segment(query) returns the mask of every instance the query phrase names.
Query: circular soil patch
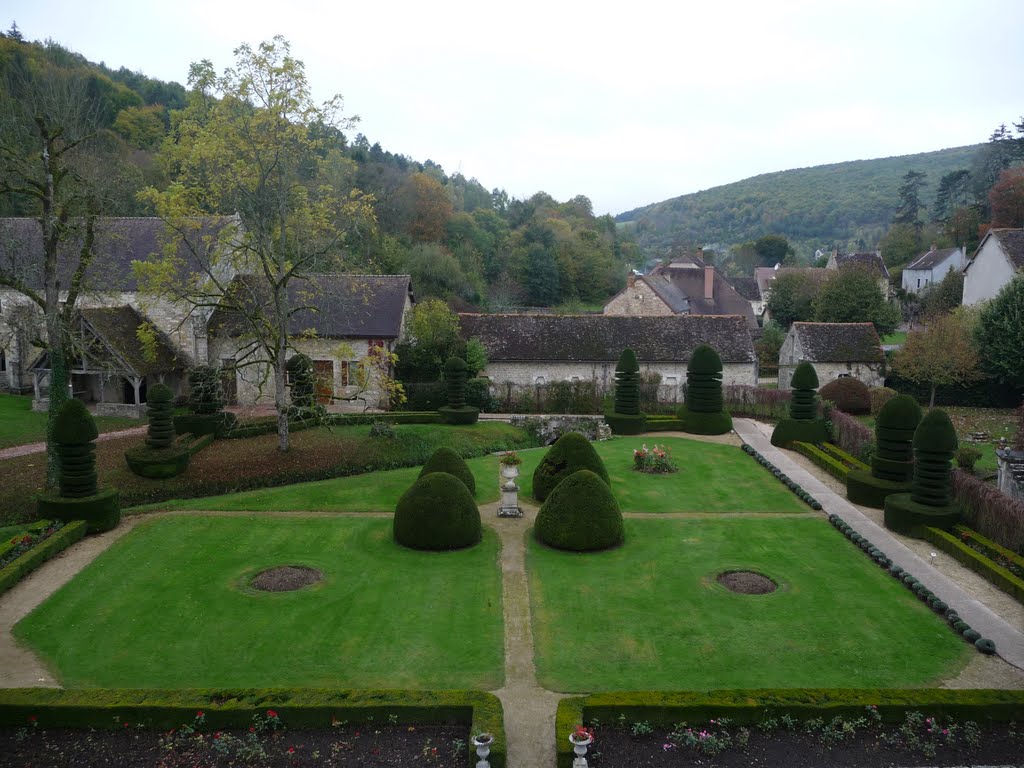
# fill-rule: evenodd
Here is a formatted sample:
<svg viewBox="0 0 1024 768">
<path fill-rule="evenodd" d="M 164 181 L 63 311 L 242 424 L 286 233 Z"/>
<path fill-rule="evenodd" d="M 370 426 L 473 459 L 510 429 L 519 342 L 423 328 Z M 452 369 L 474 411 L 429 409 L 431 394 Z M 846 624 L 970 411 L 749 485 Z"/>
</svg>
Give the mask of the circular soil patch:
<svg viewBox="0 0 1024 768">
<path fill-rule="evenodd" d="M 776 591 L 777 585 L 773 580 L 761 574 L 750 571 L 730 571 L 718 575 L 717 581 L 732 592 L 743 594 L 766 594 Z"/>
<path fill-rule="evenodd" d="M 275 567 L 262 571 L 252 579 L 251 586 L 258 590 L 270 592 L 278 592 L 295 591 L 321 581 L 323 577 L 321 572 L 310 567 L 289 565 Z"/>
</svg>

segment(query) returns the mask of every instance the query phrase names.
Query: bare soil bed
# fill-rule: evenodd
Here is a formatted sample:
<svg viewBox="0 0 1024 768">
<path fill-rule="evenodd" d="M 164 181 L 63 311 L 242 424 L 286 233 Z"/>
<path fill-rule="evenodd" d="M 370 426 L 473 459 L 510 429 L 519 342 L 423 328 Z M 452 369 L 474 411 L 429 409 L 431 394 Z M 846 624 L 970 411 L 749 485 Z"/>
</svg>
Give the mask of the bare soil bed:
<svg viewBox="0 0 1024 768">
<path fill-rule="evenodd" d="M 469 730 L 468 726 L 345 725 L 323 730 L 282 730 L 265 734 L 243 729 L 157 732 L 123 724 L 119 729 L 98 731 L 40 728 L 0 729 L 0 766 L 23 768 L 122 768 L 294 768 L 298 766 L 395 767 L 429 766 L 433 768 L 464 768 L 469 758 L 468 748 Z"/>
<path fill-rule="evenodd" d="M 634 736 L 630 729 L 601 727 L 587 757 L 593 768 L 678 768 L 684 766 L 699 766 L 703 768 L 884 768 L 923 766 L 1020 766 L 1024 747 L 1024 733 L 1018 725 L 1015 732 L 1006 724 L 980 728 L 978 745 L 973 746 L 958 737 L 951 743 L 943 738 L 939 729 L 937 738 L 923 737 L 917 744 L 910 744 L 905 736 L 899 744 L 886 743 L 877 730 L 860 731 L 832 743 L 819 732 L 809 734 L 800 730 L 749 731 L 749 740 L 744 748 L 735 744 L 740 729 L 731 728 L 733 745 L 714 755 L 716 748 L 712 742 L 707 747 L 691 745 L 660 728 L 649 734 Z M 695 728 L 696 739 L 705 732 Z M 925 744 L 934 745 L 934 753 L 929 749 Z"/>
</svg>

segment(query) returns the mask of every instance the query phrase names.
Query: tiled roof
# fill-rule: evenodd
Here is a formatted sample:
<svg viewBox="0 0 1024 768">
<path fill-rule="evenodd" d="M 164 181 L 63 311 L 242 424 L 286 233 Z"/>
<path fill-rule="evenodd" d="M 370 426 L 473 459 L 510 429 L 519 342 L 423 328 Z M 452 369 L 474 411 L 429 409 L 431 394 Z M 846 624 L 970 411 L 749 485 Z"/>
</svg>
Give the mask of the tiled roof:
<svg viewBox="0 0 1024 768">
<path fill-rule="evenodd" d="M 859 253 L 840 254 L 836 254 L 836 263 L 839 268 L 852 265 L 858 265 L 866 267 L 876 271 L 879 275 L 889 279 L 889 273 L 881 255 L 875 252 L 857 252 Z"/>
<path fill-rule="evenodd" d="M 795 334 L 802 350 L 804 359 L 813 362 L 881 362 L 885 359 L 880 340 L 872 323 L 827 323 L 793 322 L 791 332 Z"/>
<path fill-rule="evenodd" d="M 312 330 L 318 336 L 332 338 L 372 338 L 395 339 L 401 334 L 406 298 L 413 296 L 410 275 L 383 275 L 317 274 L 301 279 L 294 279 L 289 283 L 288 298 L 293 313 L 289 321 L 289 333 L 296 336 Z M 245 325 L 221 305 L 214 312 L 208 324 L 213 335 L 235 335 L 246 333 Z M 256 276 L 235 276 L 228 289 L 254 303 L 267 296 L 266 285 Z"/>
<path fill-rule="evenodd" d="M 101 308 L 83 308 L 77 312 L 112 351 L 118 355 L 139 375 L 162 373 L 183 368 L 183 363 L 178 361 L 175 351 L 161 333 L 157 333 L 155 346 L 152 356 L 148 355 L 137 334 L 138 328 L 147 320 L 137 310 L 129 306 Z"/>
<path fill-rule="evenodd" d="M 720 273 L 714 271 L 712 299 L 705 299 L 704 287 L 705 273 L 704 263 L 696 257 L 691 257 L 686 261 L 658 267 L 642 278 L 665 302 L 676 313 L 687 312 L 691 315 L 737 315 L 742 316 L 750 329 L 757 328 L 757 323 L 749 302 L 738 293 Z"/>
<path fill-rule="evenodd" d="M 756 278 L 752 277 L 731 277 L 727 279 L 738 295 L 749 301 L 758 301 L 761 297 L 760 292 Z"/>
<path fill-rule="evenodd" d="M 165 234 L 165 221 L 154 217 L 118 218 L 98 218 L 95 225 L 94 258 L 86 273 L 86 288 L 101 291 L 135 291 L 137 287 L 131 267 L 132 260 L 143 261 L 162 251 Z M 0 270 L 15 272 L 29 285 L 37 288 L 42 286 L 43 247 L 42 232 L 38 222 L 31 218 L 0 218 Z M 67 289 L 81 249 L 85 226 L 73 224 L 74 234 L 60 244 L 58 254 L 58 276 L 62 289 Z M 216 235 L 226 226 L 238 226 L 240 220 L 235 216 L 211 216 L 195 219 L 199 235 Z M 182 245 L 177 254 L 187 263 L 195 261 L 192 254 Z"/>
<path fill-rule="evenodd" d="M 500 315 L 460 314 L 460 319 L 463 338 L 480 338 L 491 362 L 507 361 L 616 362 L 624 348 L 632 348 L 641 362 L 687 362 L 696 346 L 706 343 L 716 349 L 725 363 L 747 363 L 756 360 L 749 330 L 743 318 L 738 316 L 676 315 L 666 316 L 570 315 Z"/>
<path fill-rule="evenodd" d="M 939 265 L 960 249 L 957 248 L 947 248 L 943 249 L 931 249 L 905 268 L 905 270 L 930 270 Z"/>
<path fill-rule="evenodd" d="M 829 276 L 829 271 L 823 268 L 801 267 L 756 267 L 754 271 L 754 279 L 763 298 L 770 290 L 770 284 L 773 279 L 787 274 L 801 275 L 820 283 L 825 281 Z"/>
<path fill-rule="evenodd" d="M 1024 229 L 993 229 L 990 233 L 997 238 L 1003 250 L 1018 271 L 1024 269 Z"/>
</svg>

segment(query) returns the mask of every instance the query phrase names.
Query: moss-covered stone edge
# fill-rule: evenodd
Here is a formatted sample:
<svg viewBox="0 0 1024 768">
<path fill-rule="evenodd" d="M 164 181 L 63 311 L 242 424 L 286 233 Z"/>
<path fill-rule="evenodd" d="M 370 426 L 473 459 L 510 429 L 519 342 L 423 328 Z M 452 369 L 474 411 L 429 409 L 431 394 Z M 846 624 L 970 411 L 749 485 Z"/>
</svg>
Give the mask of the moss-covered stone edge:
<svg viewBox="0 0 1024 768">
<path fill-rule="evenodd" d="M 751 456 L 771 473 L 805 503 L 813 509 L 817 511 L 822 509 L 820 502 L 798 484 L 790 478 L 770 461 L 748 443 L 741 444 L 741 450 Z"/>
<path fill-rule="evenodd" d="M 936 547 L 952 557 L 960 563 L 984 578 L 992 584 L 1024 605 L 1024 581 L 1005 568 L 1002 567 L 955 536 L 938 528 L 928 526 L 923 529 L 924 538 Z"/>
<path fill-rule="evenodd" d="M 982 636 L 959 617 L 958 612 L 933 593 L 916 578 L 891 561 L 885 554 L 838 515 L 830 514 L 827 520 L 890 575 L 900 581 L 919 599 L 935 612 L 944 618 L 951 630 L 967 642 L 972 644 L 979 652 L 989 655 L 996 653 L 994 642 Z"/>
<path fill-rule="evenodd" d="M 443 691 L 376 689 L 366 690 L 310 689 L 76 689 L 0 689 L 0 727 L 22 727 L 32 716 L 40 727 L 95 728 L 108 729 L 123 721 L 164 731 L 193 721 L 198 710 L 204 713 L 204 729 L 248 726 L 253 715 L 273 708 L 287 728 L 329 728 L 333 718 L 353 722 L 388 722 L 389 717 L 396 716 L 398 724 L 437 722 L 469 723 L 472 734 L 487 732 L 495 735 L 489 759 L 494 768 L 506 766 L 506 742 L 501 701 L 493 694 L 472 690 L 447 690 Z M 475 764 L 476 757 L 471 744 L 467 744 L 466 765 Z"/>
<path fill-rule="evenodd" d="M 670 726 L 679 722 L 700 722 L 725 716 L 738 725 L 755 725 L 768 716 L 777 718 L 787 715 L 801 721 L 819 718 L 828 721 L 837 716 L 860 716 L 866 706 L 875 706 L 884 722 L 901 723 L 908 712 L 918 711 L 928 716 L 951 717 L 960 720 L 1007 722 L 1024 720 L 1024 691 L 988 689 L 739 689 L 715 691 L 646 691 L 612 692 L 564 698 L 559 703 L 556 718 L 556 752 L 558 768 L 571 768 L 573 753 L 568 738 L 573 726 L 595 722 L 614 722 L 621 714 L 630 722 L 646 721 L 656 726 Z"/>
<path fill-rule="evenodd" d="M 0 595 L 16 585 L 19 581 L 44 563 L 83 538 L 87 534 L 88 522 L 80 520 L 71 522 L 65 525 L 59 530 L 16 559 L 9 563 L 0 570 Z"/>
</svg>

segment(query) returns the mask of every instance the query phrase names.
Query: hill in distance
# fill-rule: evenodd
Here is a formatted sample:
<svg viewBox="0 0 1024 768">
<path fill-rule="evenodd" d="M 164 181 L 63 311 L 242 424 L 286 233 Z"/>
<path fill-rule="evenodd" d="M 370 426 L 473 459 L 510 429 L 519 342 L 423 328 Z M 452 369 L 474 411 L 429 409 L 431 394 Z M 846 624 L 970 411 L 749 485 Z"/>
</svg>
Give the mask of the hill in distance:
<svg viewBox="0 0 1024 768">
<path fill-rule="evenodd" d="M 649 256 L 663 258 L 675 249 L 697 245 L 733 246 L 771 233 L 787 236 L 799 255 L 809 260 L 816 249 L 862 250 L 874 249 L 889 225 L 899 202 L 898 189 L 903 176 L 910 170 L 927 173 L 920 199 L 930 212 L 941 176 L 960 168 L 969 169 L 981 144 L 903 156 L 846 162 L 763 174 L 733 183 L 673 198 L 619 214 L 615 220 L 634 230 L 640 249 Z"/>
</svg>

